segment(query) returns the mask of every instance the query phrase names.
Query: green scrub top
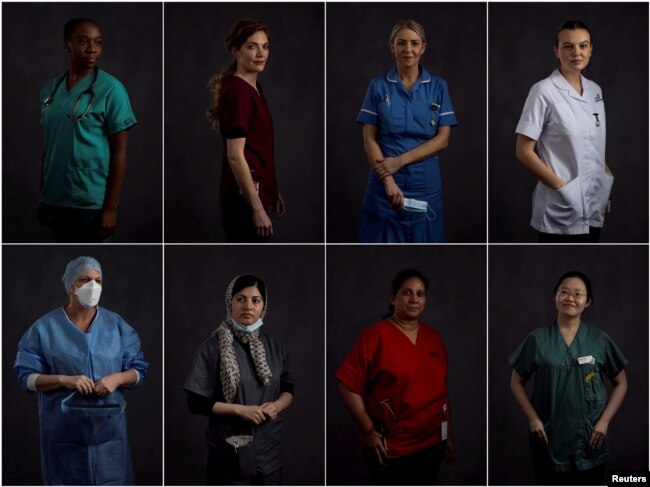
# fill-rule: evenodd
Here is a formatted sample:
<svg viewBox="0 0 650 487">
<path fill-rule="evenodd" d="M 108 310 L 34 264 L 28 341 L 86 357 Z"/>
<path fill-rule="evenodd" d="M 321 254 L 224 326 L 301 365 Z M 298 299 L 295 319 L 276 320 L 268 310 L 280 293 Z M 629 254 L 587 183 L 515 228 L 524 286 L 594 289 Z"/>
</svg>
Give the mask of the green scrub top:
<svg viewBox="0 0 650 487">
<path fill-rule="evenodd" d="M 607 461 L 607 438 L 601 449 L 589 449 L 588 443 L 593 427 L 602 414 L 608 398 L 603 380 L 603 374 L 611 379 L 622 371 L 628 361 L 607 334 L 601 330 L 581 322 L 573 342 L 567 346 L 556 323 L 536 330 L 529 334 L 509 358 L 509 363 L 520 376 L 527 380 L 534 374 L 535 380 L 531 401 L 544 426 L 549 443 L 547 447 L 541 447 L 531 440 L 532 453 L 545 459 L 554 471 L 580 471 L 595 467 Z"/>
<path fill-rule="evenodd" d="M 90 88 L 95 74 L 89 74 L 68 91 L 66 78 L 54 91 L 60 77 L 50 80 L 41 91 L 41 121 L 45 137 L 44 182 L 39 201 L 46 204 L 65 207 L 88 209 L 102 209 L 109 173 L 110 155 L 109 136 L 133 127 L 137 122 L 131 108 L 127 93 L 120 80 L 99 69 L 92 89 L 95 95 L 89 111 L 82 120 L 75 122 L 69 118 L 78 99 L 80 100 L 74 115 L 78 118 L 87 107 L 91 97 L 81 93 Z M 45 106 L 45 101 L 50 95 L 54 99 L 49 106 Z"/>
</svg>

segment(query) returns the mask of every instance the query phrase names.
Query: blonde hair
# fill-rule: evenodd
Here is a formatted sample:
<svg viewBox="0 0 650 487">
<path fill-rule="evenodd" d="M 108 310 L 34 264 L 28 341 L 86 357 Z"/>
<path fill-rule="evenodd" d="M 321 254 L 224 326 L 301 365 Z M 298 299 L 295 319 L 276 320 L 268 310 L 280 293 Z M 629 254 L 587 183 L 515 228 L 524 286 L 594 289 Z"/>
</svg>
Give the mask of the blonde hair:
<svg viewBox="0 0 650 487">
<path fill-rule="evenodd" d="M 389 40 L 389 44 L 392 45 L 398 32 L 403 29 L 408 29 L 414 31 L 426 44 L 426 38 L 425 31 L 422 25 L 418 22 L 414 20 L 410 19 L 400 19 L 394 26 L 391 33 Z"/>
<path fill-rule="evenodd" d="M 252 19 L 240 19 L 232 26 L 225 39 L 227 49 L 230 53 L 233 49 L 239 49 L 255 32 L 263 31 L 270 40 L 270 32 L 267 26 L 258 20 Z M 221 89 L 225 80 L 233 75 L 237 69 L 237 63 L 234 59 L 232 63 L 210 79 L 208 83 L 208 88 L 212 96 L 212 102 L 206 113 L 207 118 L 215 131 L 219 132 L 219 118 Z"/>
</svg>

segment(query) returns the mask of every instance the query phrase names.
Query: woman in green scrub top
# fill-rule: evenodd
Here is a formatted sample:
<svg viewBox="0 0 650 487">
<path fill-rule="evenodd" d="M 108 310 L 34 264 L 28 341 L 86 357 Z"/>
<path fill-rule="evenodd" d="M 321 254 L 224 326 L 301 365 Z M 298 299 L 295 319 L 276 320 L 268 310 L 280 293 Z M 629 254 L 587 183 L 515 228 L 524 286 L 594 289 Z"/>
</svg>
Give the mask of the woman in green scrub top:
<svg viewBox="0 0 650 487">
<path fill-rule="evenodd" d="M 592 304 L 592 288 L 589 278 L 581 272 L 571 271 L 560 277 L 554 289 L 557 317 L 556 322 L 531 332 L 508 359 L 513 369 L 511 387 L 515 399 L 530 423 L 530 443 L 537 485 L 604 485 L 608 453 L 607 436 L 608 426 L 622 402 L 627 390 L 625 367 L 628 361 L 606 333 L 582 321 L 582 312 Z M 535 382 L 531 399 L 526 395 L 525 382 L 535 374 Z M 611 381 L 613 388 L 608 399 L 603 380 L 604 375 Z"/>
<path fill-rule="evenodd" d="M 108 242 L 117 225 L 117 211 L 127 166 L 127 147 L 129 130 L 137 123 L 131 108 L 127 92 L 119 80 L 97 67 L 102 51 L 102 33 L 96 21 L 85 18 L 75 18 L 66 23 L 64 29 L 64 47 L 69 57 L 69 68 L 64 74 L 49 81 L 41 92 L 41 122 L 44 130 L 45 146 L 42 162 L 42 175 L 38 214 L 39 223 L 54 229 L 56 242 Z"/>
</svg>

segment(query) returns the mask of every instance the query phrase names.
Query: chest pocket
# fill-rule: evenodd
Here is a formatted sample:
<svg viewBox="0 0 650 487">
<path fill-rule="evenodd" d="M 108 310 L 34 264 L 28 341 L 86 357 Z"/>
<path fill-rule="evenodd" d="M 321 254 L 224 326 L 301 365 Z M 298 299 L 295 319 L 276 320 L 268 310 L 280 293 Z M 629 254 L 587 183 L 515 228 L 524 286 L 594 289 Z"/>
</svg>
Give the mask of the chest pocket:
<svg viewBox="0 0 650 487">
<path fill-rule="evenodd" d="M 380 130 L 392 134 L 398 134 L 406 132 L 407 116 L 407 104 L 399 98 L 400 94 L 393 90 L 389 93 L 385 94 L 378 104 L 378 109 L 380 124 Z"/>
<path fill-rule="evenodd" d="M 602 378 L 600 367 L 598 364 L 587 364 L 579 366 L 583 385 L 585 402 L 595 405 L 604 404 L 606 401 L 606 396 L 605 387 Z"/>
</svg>

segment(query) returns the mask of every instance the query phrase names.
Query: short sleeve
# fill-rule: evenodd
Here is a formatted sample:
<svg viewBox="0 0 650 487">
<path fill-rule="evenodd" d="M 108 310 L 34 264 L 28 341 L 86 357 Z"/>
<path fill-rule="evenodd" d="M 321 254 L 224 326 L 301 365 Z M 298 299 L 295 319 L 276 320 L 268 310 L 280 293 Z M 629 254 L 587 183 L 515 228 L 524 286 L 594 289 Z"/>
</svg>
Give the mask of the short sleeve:
<svg viewBox="0 0 650 487">
<path fill-rule="evenodd" d="M 280 380 L 280 392 L 287 392 L 295 395 L 294 391 L 295 387 L 294 380 L 290 371 L 290 364 L 289 355 L 283 352 L 282 353 L 283 361 L 283 365 Z"/>
<path fill-rule="evenodd" d="M 368 332 L 366 331 L 357 341 L 340 366 L 336 373 L 337 379 L 348 387 L 352 391 L 360 395 L 364 395 L 369 376 L 373 353 L 374 348 Z"/>
<path fill-rule="evenodd" d="M 130 387 L 138 387 L 146 377 L 149 365 L 144 359 L 143 353 L 141 349 L 141 343 L 137 332 L 120 317 L 120 327 L 124 354 L 122 358 L 122 371 L 135 370 L 138 374 L 138 382 Z"/>
<path fill-rule="evenodd" d="M 375 93 L 376 91 L 375 86 L 376 82 L 373 80 L 369 86 L 360 111 L 355 121 L 360 124 L 367 124 L 375 126 L 379 125 L 378 107 L 376 101 Z"/>
<path fill-rule="evenodd" d="M 115 80 L 113 85 L 106 95 L 106 122 L 109 135 L 113 135 L 119 132 L 130 129 L 137 123 L 131 107 L 129 98 L 125 88 L 119 81 Z"/>
<path fill-rule="evenodd" d="M 243 138 L 248 133 L 250 121 L 253 115 L 254 109 L 250 94 L 240 87 L 237 80 L 233 80 L 225 87 L 221 102 L 222 119 L 220 131 L 226 139 Z"/>
<path fill-rule="evenodd" d="M 14 364 L 14 369 L 18 377 L 19 384 L 22 390 L 30 392 L 27 385 L 29 376 L 33 374 L 49 374 L 51 369 L 42 351 L 40 336 L 36 327 L 32 326 L 23 336 L 19 342 L 18 346 L 18 350 Z"/>
<path fill-rule="evenodd" d="M 515 132 L 526 136 L 536 141 L 541 134 L 547 119 L 549 107 L 548 100 L 542 94 L 542 89 L 539 83 L 532 87 L 526 101 L 518 124 Z"/>
<path fill-rule="evenodd" d="M 603 338 L 603 371 L 608 378 L 613 378 L 621 372 L 628 363 L 627 359 L 609 336 L 605 334 Z"/>
<path fill-rule="evenodd" d="M 186 378 L 183 388 L 186 391 L 208 398 L 212 398 L 217 397 L 218 393 L 216 386 L 220 379 L 218 375 L 218 362 L 219 358 L 216 344 L 217 340 L 215 336 L 205 341 L 194 354 L 192 366 Z"/>
<path fill-rule="evenodd" d="M 536 371 L 537 367 L 535 360 L 536 352 L 536 342 L 533 336 L 529 335 L 515 350 L 509 357 L 508 362 L 519 375 L 526 380 L 530 378 L 532 374 Z"/>
<path fill-rule="evenodd" d="M 458 124 L 454 111 L 448 88 L 446 82 L 443 80 L 441 80 L 441 86 L 440 90 L 441 94 L 440 108 L 440 112 L 438 124 L 439 127 L 446 126 L 454 126 Z"/>
</svg>

